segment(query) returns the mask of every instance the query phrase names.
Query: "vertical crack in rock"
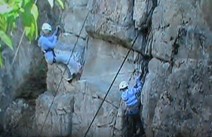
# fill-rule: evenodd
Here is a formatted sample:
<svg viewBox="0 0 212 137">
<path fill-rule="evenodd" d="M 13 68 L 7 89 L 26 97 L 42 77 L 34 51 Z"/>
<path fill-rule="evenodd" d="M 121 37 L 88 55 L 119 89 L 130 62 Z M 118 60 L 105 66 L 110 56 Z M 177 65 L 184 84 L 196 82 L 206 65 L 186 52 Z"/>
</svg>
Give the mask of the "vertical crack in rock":
<svg viewBox="0 0 212 137">
<path fill-rule="evenodd" d="M 172 68 L 173 68 L 175 62 L 174 58 L 176 57 L 174 56 L 178 54 L 178 50 L 180 46 L 179 40 L 186 36 L 187 30 L 186 32 L 185 28 L 180 28 L 179 30 L 178 28 L 177 35 L 172 46 L 172 49 L 170 61 L 169 60 L 170 65 L 169 69 L 170 73 L 172 72 Z M 173 37 L 171 37 L 170 40 L 173 40 Z"/>
</svg>

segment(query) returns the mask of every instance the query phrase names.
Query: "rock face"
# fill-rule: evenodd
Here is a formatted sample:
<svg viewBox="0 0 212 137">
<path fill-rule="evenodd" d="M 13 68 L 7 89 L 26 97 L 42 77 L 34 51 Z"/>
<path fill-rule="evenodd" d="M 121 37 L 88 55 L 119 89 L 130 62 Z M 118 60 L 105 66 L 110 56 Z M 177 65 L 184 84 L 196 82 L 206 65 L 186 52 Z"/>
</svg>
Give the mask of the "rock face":
<svg viewBox="0 0 212 137">
<path fill-rule="evenodd" d="M 212 96 L 211 92 L 212 78 L 212 42 L 211 38 L 212 34 L 212 17 L 210 16 L 212 4 L 210 0 L 199 1 L 193 0 L 186 1 L 182 0 L 105 0 L 70 0 L 66 2 L 66 8 L 61 17 L 61 21 L 65 31 L 61 34 L 57 48 L 65 52 L 69 52 L 74 49 L 73 54 L 74 58 L 83 65 L 83 72 L 81 78 L 70 83 L 64 79 L 67 75 L 65 66 L 58 64 L 48 65 L 47 80 L 47 91 L 36 99 L 35 116 L 34 123 L 36 136 L 45 136 L 49 137 L 58 136 L 69 136 L 80 137 L 84 136 L 89 126 L 91 127 L 87 135 L 88 137 L 113 137 L 126 136 L 125 131 L 126 126 L 123 115 L 118 87 L 119 82 L 123 80 L 129 80 L 130 86 L 133 86 L 136 74 L 133 72 L 144 70 L 146 75 L 144 77 L 145 83 L 142 90 L 141 101 L 143 108 L 141 117 L 143 121 L 146 135 L 148 137 L 161 137 L 166 136 L 183 137 L 192 136 L 190 137 L 212 136 Z M 51 20 L 53 13 L 47 15 L 47 19 L 41 19 L 41 22 Z M 131 47 L 133 43 L 133 46 L 123 66 L 122 63 Z M 19 111 L 15 111 L 14 116 L 18 116 Z M 116 75 L 121 66 L 120 75 Z M 6 115 L 12 115 L 8 109 Z M 95 116 L 96 116 L 91 126 L 89 125 Z M 44 5 L 40 5 L 42 10 Z M 0 82 L 1 87 L 4 82 Z M 11 108 L 15 110 L 12 104 Z"/>
<path fill-rule="evenodd" d="M 149 63 L 149 73 L 147 76 L 143 91 L 143 102 L 144 106 L 143 113 L 143 118 L 145 122 L 147 136 L 193 136 L 198 137 L 203 135 L 208 136 L 212 136 L 211 123 L 211 117 L 212 107 L 208 102 L 211 98 L 211 53 L 211 41 L 209 37 L 211 36 L 210 28 L 207 24 L 209 20 L 205 20 L 207 13 L 203 5 L 210 5 L 210 2 L 204 1 L 205 2 L 189 1 L 169 1 L 161 0 L 155 9 L 152 18 L 152 31 L 153 35 L 152 48 L 152 56 L 154 57 Z"/>
<path fill-rule="evenodd" d="M 94 36 L 93 37 L 102 39 L 106 41 L 109 41 L 127 46 L 130 46 L 130 44 L 134 39 L 135 35 L 136 37 L 136 32 L 134 28 L 132 17 L 133 11 L 133 1 L 129 0 L 112 0 L 108 1 L 104 0 L 100 0 L 92 3 L 90 7 L 91 11 L 92 9 L 92 13 L 89 17 L 89 21 L 90 20 L 86 27 L 86 29 L 90 36 Z"/>
<path fill-rule="evenodd" d="M 14 49 L 12 50 L 2 45 L 1 49 L 4 63 L 4 67 L 0 69 L 0 136 L 3 131 L 11 132 L 12 136 L 23 136 L 36 134 L 33 130 L 32 133 L 29 129 L 34 129 L 33 124 L 26 124 L 27 122 L 31 123 L 31 117 L 33 117 L 35 109 L 34 110 L 35 105 L 34 101 L 38 96 L 39 94 L 43 93 L 46 89 L 46 77 L 47 65 L 42 57 L 43 55 L 38 46 L 37 47 L 37 42 L 30 42 L 24 35 L 22 38 L 23 30 L 22 26 L 19 21 L 18 25 L 18 29 L 10 34 L 13 39 L 13 45 Z M 26 105 L 30 106 L 23 110 L 21 106 Z M 25 119 L 22 119 L 26 115 L 29 116 Z M 9 109 L 11 113 L 6 113 Z M 10 136 L 7 132 L 5 136 Z M 19 111 L 21 113 L 15 113 Z M 16 109 L 17 105 L 19 107 Z M 17 101 L 22 100 L 24 101 Z"/>
<path fill-rule="evenodd" d="M 82 77 L 79 81 L 74 81 L 70 84 L 63 78 L 61 80 L 62 73 L 66 69 L 64 66 L 56 64 L 48 66 L 47 83 L 48 91 L 55 93 L 55 99 L 61 95 L 59 94 L 71 95 L 74 97 L 72 106 L 74 111 L 71 111 L 72 117 L 68 120 L 62 122 L 71 125 L 69 131 L 73 131 L 63 135 L 68 135 L 72 134 L 72 136 L 79 137 L 83 136 L 92 120 L 104 97 L 126 54 L 128 50 L 116 43 L 113 44 L 106 41 L 95 39 L 91 37 L 86 40 L 82 39 L 88 36 L 83 25 L 84 19 L 86 18 L 86 14 L 80 11 L 87 6 L 87 2 L 83 1 L 76 3 L 70 0 L 69 7 L 73 10 L 67 9 L 64 14 L 64 28 L 66 33 L 60 36 L 60 42 L 57 48 L 67 51 L 74 49 L 73 55 L 80 54 L 74 58 L 82 63 L 84 62 Z M 123 79 L 127 79 L 131 76 L 134 69 L 133 58 L 133 53 L 131 53 L 120 73 L 106 100 L 96 118 L 87 136 L 106 136 L 104 137 L 113 136 L 121 136 L 123 125 L 119 124 L 122 122 L 122 115 L 119 111 L 120 101 L 120 94 L 117 89 L 118 83 Z M 51 107 L 49 117 L 46 123 L 42 122 L 45 117 L 41 112 L 49 110 L 48 102 L 50 105 L 52 98 L 45 94 L 47 102 L 43 99 L 41 99 L 43 95 L 38 98 L 39 106 L 36 103 L 36 114 L 38 127 L 44 123 L 44 126 L 41 135 L 46 136 L 55 136 L 59 135 L 59 131 L 55 129 L 60 125 L 63 131 L 67 130 L 65 124 L 53 119 L 60 119 L 60 115 L 57 113 L 51 113 L 57 111 L 56 107 Z M 83 38 L 78 39 L 72 34 L 78 34 L 81 28 L 83 26 L 82 32 L 79 36 Z M 54 100 L 54 103 L 58 103 L 59 100 Z M 63 75 L 67 78 L 67 72 Z M 69 22 L 71 22 L 76 25 L 71 25 Z M 49 123 L 51 123 L 50 130 L 49 127 Z M 80 4 L 81 2 L 86 4 Z"/>
<path fill-rule="evenodd" d="M 14 101 L 6 108 L 5 114 L 3 118 L 5 133 L 4 132 L 3 136 L 12 136 L 14 137 L 19 136 L 34 136 L 36 133 L 36 131 L 34 119 L 34 113 L 35 109 L 27 102 L 23 99 L 18 99 Z"/>
<path fill-rule="evenodd" d="M 37 135 L 40 136 L 40 135 L 45 136 L 67 136 L 71 134 L 72 120 L 72 116 L 73 96 L 70 94 L 58 94 L 54 99 L 54 95 L 53 97 L 52 93 L 46 92 L 40 96 L 39 97 L 36 101 L 36 110 L 35 119 L 37 127 Z"/>
<path fill-rule="evenodd" d="M 35 98 L 40 94 L 46 89 L 46 84 L 45 80 L 46 74 L 45 75 L 46 69 L 45 62 L 43 62 L 41 57 L 42 55 L 37 46 L 33 43 L 31 43 L 24 37 L 22 41 L 16 57 L 15 54 L 16 52 L 18 47 L 17 47 L 19 42 L 20 42 L 22 30 L 21 32 L 21 29 L 14 33 L 13 37 L 14 39 L 14 50 L 12 51 L 11 49 L 5 48 L 2 51 L 2 53 L 4 61 L 4 66 L 0 71 L 0 125 L 3 127 L 7 127 L 8 123 L 7 124 L 4 120 L 5 115 L 8 115 L 4 112 L 11 107 L 16 98 L 24 98 L 28 100 Z M 12 114 L 13 116 L 13 113 L 9 113 Z M 4 129 L 7 130 L 9 129 Z"/>
<path fill-rule="evenodd" d="M 72 116 L 70 119 L 72 121 L 63 121 L 67 123 L 72 124 L 72 136 L 79 137 L 83 136 L 92 120 L 104 97 L 117 71 L 120 66 L 124 56 L 124 52 L 126 54 L 127 50 L 122 47 L 118 45 L 113 45 L 113 46 L 109 43 L 98 40 L 89 40 L 87 54 L 86 58 L 82 78 L 78 81 L 74 81 L 70 85 L 66 80 L 62 79 L 59 89 L 58 86 L 61 79 L 62 73 L 66 68 L 62 66 L 53 65 L 48 67 L 49 68 L 47 77 L 48 89 L 49 90 L 55 93 L 56 92 L 54 103 L 60 103 L 55 99 L 62 94 L 68 95 L 70 94 L 74 97 L 72 107 L 73 107 Z M 120 94 L 117 89 L 118 84 L 120 81 L 122 79 L 130 77 L 133 69 L 133 65 L 128 62 L 133 62 L 128 60 L 119 75 L 117 80 L 109 93 L 107 98 L 99 112 L 93 124 L 91 129 L 88 134 L 88 136 L 104 136 L 106 137 L 115 135 L 116 136 L 121 135 L 123 126 L 119 124 L 122 120 L 122 115 L 119 111 L 120 101 Z M 36 107 L 36 111 L 37 117 L 40 117 L 40 119 L 44 119 L 44 114 L 40 111 L 47 111 L 50 107 L 46 105 L 50 103 L 52 99 L 49 99 L 48 95 L 45 95 L 48 97 L 39 101 L 39 105 L 43 107 Z M 66 128 L 64 124 L 59 123 L 59 121 L 52 120 L 51 125 L 56 128 L 58 125 L 62 125 L 62 128 Z M 52 134 L 50 135 L 47 127 L 49 122 L 46 122 L 42 135 L 52 136 Z M 53 119 L 60 116 L 56 113 L 52 114 L 53 113 L 49 114 L 49 119 Z M 51 108 L 53 112 L 58 111 L 52 106 Z M 121 51 L 117 53 L 114 51 Z M 66 78 L 66 72 L 64 76 Z M 37 120 L 38 121 L 44 121 L 42 120 Z"/>
</svg>

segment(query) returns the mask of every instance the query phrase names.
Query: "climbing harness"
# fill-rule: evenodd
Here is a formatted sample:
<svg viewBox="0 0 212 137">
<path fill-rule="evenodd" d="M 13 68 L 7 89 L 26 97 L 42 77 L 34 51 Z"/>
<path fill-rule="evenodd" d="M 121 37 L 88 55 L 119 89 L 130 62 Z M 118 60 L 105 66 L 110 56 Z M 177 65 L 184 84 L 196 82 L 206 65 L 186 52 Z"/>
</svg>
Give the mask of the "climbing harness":
<svg viewBox="0 0 212 137">
<path fill-rule="evenodd" d="M 55 59 L 56 55 L 54 51 L 55 50 L 50 48 L 46 50 L 43 51 L 45 52 L 43 53 L 52 52 L 53 56 L 53 63 L 56 63 L 56 57 Z"/>
<path fill-rule="evenodd" d="M 127 53 L 127 54 L 124 59 L 115 76 L 113 79 L 113 80 L 108 89 L 100 105 L 95 114 L 84 135 L 84 137 L 86 137 L 94 121 L 98 114 L 110 91 L 116 79 L 124 64 L 135 43 L 139 35 L 139 33 L 137 33 L 135 39 L 134 39 L 132 44 L 130 48 Z M 78 43 L 78 39 L 80 38 L 84 39 L 84 38 L 80 36 L 81 33 L 84 27 L 84 26 L 89 14 L 92 11 L 89 11 L 86 16 L 83 23 L 82 27 L 79 33 L 79 35 L 78 35 L 74 35 L 78 38 L 77 39 L 75 43 L 74 47 L 72 51 L 69 59 L 68 62 L 70 62 L 71 57 L 75 48 L 76 48 L 76 44 Z M 46 116 L 43 124 L 39 133 L 41 134 L 39 135 L 41 135 L 43 131 L 44 125 L 46 122 L 48 116 L 50 112 L 50 110 L 54 102 L 56 95 L 53 98 L 52 103 L 51 103 Z M 65 70 L 64 70 L 61 78 L 57 88 L 56 90 L 56 94 L 58 93 L 60 85 L 61 85 L 62 79 L 64 75 L 66 70 L 68 69 L 66 67 Z M 73 34 L 72 32 L 68 32 L 68 33 Z"/>
<path fill-rule="evenodd" d="M 121 65 L 112 82 L 105 95 L 99 107 L 92 120 L 88 128 L 85 133 L 84 137 L 86 137 L 94 121 L 102 106 L 111 88 L 115 81 L 115 80 L 117 77 L 127 58 L 135 43 L 139 35 L 139 33 L 137 33 L 137 35 L 134 40 L 131 46 L 131 47 L 128 52 Z M 133 75 L 136 71 L 137 70 L 134 70 L 128 82 L 130 81 Z M 149 2 L 148 3 L 149 5 Z"/>
<path fill-rule="evenodd" d="M 53 98 L 48 110 L 48 111 L 44 120 L 44 122 L 41 127 L 41 129 L 38 136 L 40 136 L 42 134 L 44 126 L 46 122 L 48 116 L 50 112 L 50 110 L 55 100 L 55 98 L 59 90 L 60 86 L 62 82 L 62 80 L 67 69 L 66 67 L 62 74 L 62 76 L 57 87 L 55 95 Z M 75 42 L 73 50 L 72 50 L 70 55 L 69 58 L 67 65 L 69 63 L 73 54 L 79 39 L 79 37 L 78 38 L 77 36 L 76 42 Z M 80 37 L 80 33 L 81 34 L 83 29 L 85 25 L 85 23 L 87 19 L 90 12 L 88 12 L 85 18 L 79 33 L 79 35 Z"/>
</svg>

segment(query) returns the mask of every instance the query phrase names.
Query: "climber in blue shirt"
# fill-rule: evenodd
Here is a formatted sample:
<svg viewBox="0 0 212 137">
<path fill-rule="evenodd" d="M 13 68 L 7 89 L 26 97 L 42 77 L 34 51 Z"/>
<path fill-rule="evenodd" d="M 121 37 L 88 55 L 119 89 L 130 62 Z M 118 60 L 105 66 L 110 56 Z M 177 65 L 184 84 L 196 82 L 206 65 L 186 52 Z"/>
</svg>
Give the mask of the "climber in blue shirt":
<svg viewBox="0 0 212 137">
<path fill-rule="evenodd" d="M 66 80 L 70 83 L 73 78 L 73 77 L 80 73 L 81 73 L 81 64 L 77 62 L 72 58 L 70 58 L 71 53 L 70 51 L 70 54 L 63 54 L 59 51 L 55 52 L 54 49 L 56 47 L 58 39 L 59 33 L 60 28 L 58 26 L 57 29 L 52 33 L 54 34 L 51 34 L 52 28 L 48 23 L 44 23 L 42 26 L 42 33 L 38 41 L 38 44 L 41 49 L 44 53 L 45 58 L 47 62 L 47 63 L 51 64 L 56 63 L 61 63 L 67 65 L 67 66 L 69 70 L 68 78 Z"/>
<path fill-rule="evenodd" d="M 136 134 L 140 134 L 144 134 L 144 133 L 141 120 L 140 117 L 140 100 L 139 98 L 143 87 L 143 83 L 141 79 L 142 77 L 142 73 L 136 80 L 136 85 L 134 87 L 129 89 L 128 87 L 128 83 L 126 81 L 122 81 L 119 85 L 119 90 L 123 92 L 122 93 L 121 97 L 124 102 L 126 107 L 125 111 L 125 115 L 127 118 L 128 122 L 131 121 L 132 121 L 132 126 L 134 127 L 130 127 L 133 129 L 133 133 L 139 132 L 141 132 Z M 128 130 L 130 129 L 128 124 Z"/>
</svg>

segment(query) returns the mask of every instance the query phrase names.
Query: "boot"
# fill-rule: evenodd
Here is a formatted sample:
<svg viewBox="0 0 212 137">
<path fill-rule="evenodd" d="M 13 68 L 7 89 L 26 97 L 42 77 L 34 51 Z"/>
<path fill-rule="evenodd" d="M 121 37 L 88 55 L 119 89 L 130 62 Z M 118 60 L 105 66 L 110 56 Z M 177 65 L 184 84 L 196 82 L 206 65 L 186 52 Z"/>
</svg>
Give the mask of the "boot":
<svg viewBox="0 0 212 137">
<path fill-rule="evenodd" d="M 69 75 L 68 79 L 67 77 L 66 80 L 67 82 L 71 83 L 73 79 L 73 75 Z"/>
</svg>

